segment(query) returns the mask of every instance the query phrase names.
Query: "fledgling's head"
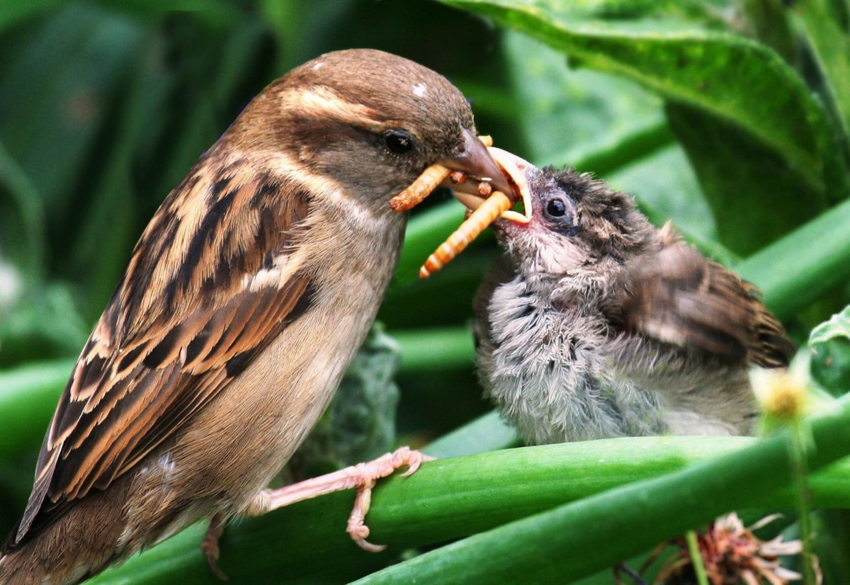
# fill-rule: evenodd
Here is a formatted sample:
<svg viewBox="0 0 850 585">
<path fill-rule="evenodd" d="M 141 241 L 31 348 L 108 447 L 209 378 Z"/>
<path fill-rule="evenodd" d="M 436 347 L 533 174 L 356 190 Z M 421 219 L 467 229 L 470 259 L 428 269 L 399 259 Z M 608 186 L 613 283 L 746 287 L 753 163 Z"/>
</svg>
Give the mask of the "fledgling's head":
<svg viewBox="0 0 850 585">
<path fill-rule="evenodd" d="M 632 196 L 612 190 L 602 181 L 593 179 L 589 174 L 581 174 L 572 169 L 538 168 L 522 160 L 521 165 L 515 165 L 525 176 L 531 207 L 527 224 L 502 217 L 493 224 L 498 238 L 523 271 L 556 277 L 623 265 L 632 255 L 639 254 L 657 243 L 657 232 L 636 206 Z"/>
<path fill-rule="evenodd" d="M 332 180 L 359 196 L 387 209 L 387 199 L 408 186 L 428 167 L 436 163 L 480 177 L 496 176 L 498 169 L 477 137 L 470 106 L 460 91 L 441 75 L 409 60 L 376 50 L 359 49 L 328 53 L 302 65 L 268 86 L 242 113 L 229 132 L 231 142 L 248 144 L 282 154 L 310 174 Z"/>
</svg>

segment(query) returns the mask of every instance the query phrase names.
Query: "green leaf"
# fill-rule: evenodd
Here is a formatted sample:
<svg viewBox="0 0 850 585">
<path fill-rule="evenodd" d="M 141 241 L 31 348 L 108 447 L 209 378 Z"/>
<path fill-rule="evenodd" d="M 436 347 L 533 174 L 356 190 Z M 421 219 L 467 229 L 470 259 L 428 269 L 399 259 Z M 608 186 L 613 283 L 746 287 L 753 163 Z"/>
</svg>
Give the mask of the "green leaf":
<svg viewBox="0 0 850 585">
<path fill-rule="evenodd" d="M 837 338 L 850 339 L 850 305 L 843 310 L 843 311 L 832 316 L 830 320 L 814 328 L 811 333 L 809 339 L 809 344 L 814 345 L 824 343 Z"/>
<path fill-rule="evenodd" d="M 823 108 L 796 73 L 775 53 L 763 45 L 740 36 L 705 28 L 684 20 L 651 18 L 625 20 L 609 10 L 601 15 L 586 11 L 584 2 L 553 2 L 526 0 L 442 0 L 450 5 L 477 12 L 540 39 L 591 68 L 621 75 L 637 81 L 667 99 L 686 103 L 740 126 L 775 151 L 821 195 L 813 204 L 823 205 L 826 166 L 838 164 L 830 151 L 834 137 Z M 740 85 L 744 78 L 748 82 L 744 92 Z"/>
<path fill-rule="evenodd" d="M 827 99 L 831 100 L 838 114 L 837 119 L 843 131 L 843 138 L 841 146 L 846 152 L 848 136 L 850 136 L 850 38 L 842 26 L 840 17 L 845 15 L 837 14 L 835 3 L 825 0 L 801 0 L 794 4 L 793 8 L 803 26 L 807 39 L 810 43 L 813 55 L 822 73 Z"/>
<path fill-rule="evenodd" d="M 811 333 L 809 343 L 812 352 L 810 368 L 815 380 L 834 395 L 839 396 L 850 391 L 850 305 L 841 312 L 835 315 L 828 321 L 816 327 Z"/>
<path fill-rule="evenodd" d="M 783 0 L 741 0 L 740 8 L 754 37 L 770 47 L 780 55 L 791 65 L 797 68 L 799 58 L 798 53 L 797 41 L 789 21 L 789 12 L 784 5 Z"/>
<path fill-rule="evenodd" d="M 817 215 L 825 206 L 812 203 L 821 200 L 800 174 L 793 171 L 782 158 L 735 125 L 689 106 L 671 103 L 667 107 L 668 118 L 673 131 L 686 152 L 713 213 L 720 241 L 737 253 L 743 255 L 754 253 Z"/>
<path fill-rule="evenodd" d="M 562 54 L 520 33 L 507 31 L 503 40 L 507 66 L 517 100 L 514 115 L 521 129 L 526 149 L 518 154 L 539 166 L 554 164 L 576 166 L 579 170 L 600 173 L 616 167 L 608 165 L 609 169 L 587 164 L 587 158 L 618 150 L 624 142 L 642 138 L 647 143 L 635 147 L 643 151 L 631 157 L 628 162 L 652 151 L 651 144 L 655 136 L 646 132 L 664 124 L 662 101 L 630 81 L 587 70 L 570 70 Z M 493 137 L 499 147 L 499 135 Z"/>
</svg>

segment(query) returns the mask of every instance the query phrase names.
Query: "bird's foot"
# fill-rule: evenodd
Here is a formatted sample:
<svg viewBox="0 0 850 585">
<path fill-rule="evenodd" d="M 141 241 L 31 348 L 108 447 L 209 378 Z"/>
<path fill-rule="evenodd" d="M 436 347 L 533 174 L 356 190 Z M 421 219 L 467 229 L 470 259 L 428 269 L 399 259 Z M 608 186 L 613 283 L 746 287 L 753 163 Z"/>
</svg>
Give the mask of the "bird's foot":
<svg viewBox="0 0 850 585">
<path fill-rule="evenodd" d="M 378 480 L 389 476 L 402 467 L 409 467 L 401 476 L 408 476 L 417 471 L 421 464 L 434 458 L 407 447 L 402 447 L 391 453 L 388 453 L 372 461 L 358 464 L 326 475 L 274 490 L 263 490 L 246 510 L 245 515 L 259 515 L 293 503 L 333 492 L 356 488 L 357 492 L 355 503 L 347 523 L 347 531 L 357 545 L 369 552 L 379 552 L 385 549 L 386 545 L 374 545 L 367 541 L 370 532 L 365 523 L 365 517 L 370 507 L 372 490 Z"/>
<path fill-rule="evenodd" d="M 219 567 L 217 562 L 220 555 L 219 540 L 224 531 L 226 525 L 220 513 L 216 513 L 211 519 L 208 529 L 201 543 L 201 549 L 213 574 L 223 581 L 227 581 L 228 577 Z"/>
</svg>

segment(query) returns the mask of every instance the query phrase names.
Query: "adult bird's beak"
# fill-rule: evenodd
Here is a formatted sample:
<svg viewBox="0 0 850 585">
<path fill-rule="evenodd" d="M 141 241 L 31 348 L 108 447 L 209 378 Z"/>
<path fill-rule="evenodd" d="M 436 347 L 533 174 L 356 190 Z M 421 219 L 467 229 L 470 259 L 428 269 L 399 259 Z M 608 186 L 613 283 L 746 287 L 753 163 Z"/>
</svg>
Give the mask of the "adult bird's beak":
<svg viewBox="0 0 850 585">
<path fill-rule="evenodd" d="M 532 216 L 532 199 L 527 174 L 528 170 L 536 168 L 527 161 L 507 151 L 493 147 L 488 147 L 488 152 L 491 158 L 497 164 L 501 176 L 509 185 L 508 190 L 499 189 L 494 183 L 495 190 L 503 191 L 515 203 L 519 200 L 522 204 L 521 211 L 506 210 L 501 213 L 500 217 L 519 223 L 529 223 Z M 473 212 L 488 198 L 478 192 L 477 187 L 472 189 L 463 185 L 448 185 L 453 191 L 455 198 Z"/>
<path fill-rule="evenodd" d="M 502 171 L 493 159 L 488 150 L 475 134 L 464 128 L 464 144 L 462 150 L 455 155 L 436 161 L 441 165 L 452 171 L 460 171 L 468 175 L 475 180 L 457 184 L 447 178 L 440 184 L 453 190 L 474 194 L 478 194 L 478 182 L 488 181 L 494 190 L 503 192 L 509 196 L 514 197 L 512 188 Z"/>
</svg>

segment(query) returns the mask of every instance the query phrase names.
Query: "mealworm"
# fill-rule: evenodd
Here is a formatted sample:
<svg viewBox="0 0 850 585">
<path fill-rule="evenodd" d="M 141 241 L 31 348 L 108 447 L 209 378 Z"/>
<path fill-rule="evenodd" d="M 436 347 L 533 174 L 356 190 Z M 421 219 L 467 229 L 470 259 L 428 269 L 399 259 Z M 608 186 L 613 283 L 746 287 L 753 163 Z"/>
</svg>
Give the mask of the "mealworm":
<svg viewBox="0 0 850 585">
<path fill-rule="evenodd" d="M 496 191 L 483 202 L 428 258 L 425 263 L 420 269 L 419 274 L 420 278 L 425 278 L 438 271 L 447 264 L 458 254 L 464 250 L 480 233 L 503 213 L 513 207 L 513 203 L 509 197 L 500 191 Z"/>
<path fill-rule="evenodd" d="M 451 174 L 454 183 L 463 183 L 466 179 L 465 173 L 458 171 L 452 172 L 438 163 L 427 168 L 410 186 L 390 200 L 390 208 L 397 212 L 408 211 L 420 203 L 431 194 L 444 179 Z M 489 147 L 493 145 L 492 136 L 486 135 L 478 137 L 484 146 Z"/>
<path fill-rule="evenodd" d="M 442 165 L 436 164 L 427 168 L 410 186 L 390 200 L 390 206 L 393 210 L 398 212 L 410 210 L 421 202 L 436 189 L 437 186 L 448 176 L 451 171 Z"/>
</svg>

